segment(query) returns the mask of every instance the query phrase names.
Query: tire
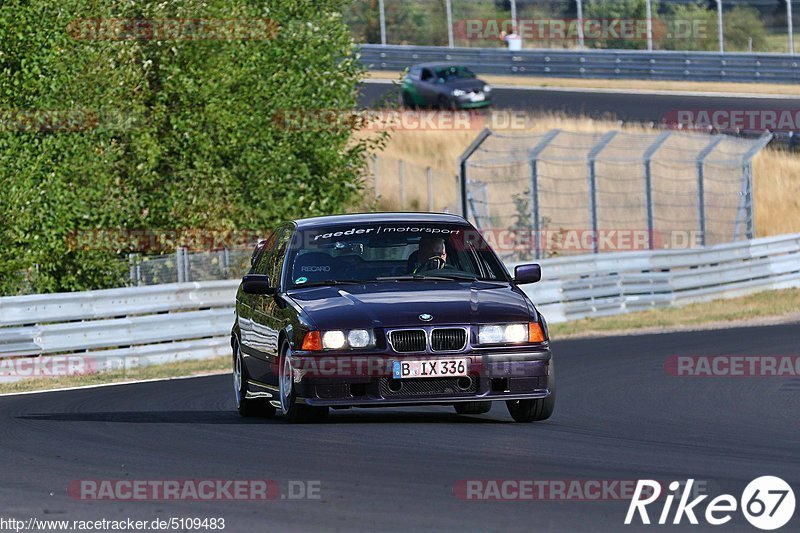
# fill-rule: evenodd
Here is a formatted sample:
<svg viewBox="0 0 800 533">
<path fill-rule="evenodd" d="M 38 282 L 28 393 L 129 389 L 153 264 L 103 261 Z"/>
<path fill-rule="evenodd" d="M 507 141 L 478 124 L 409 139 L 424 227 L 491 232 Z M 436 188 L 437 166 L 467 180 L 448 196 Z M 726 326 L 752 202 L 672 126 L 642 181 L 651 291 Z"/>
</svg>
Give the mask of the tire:
<svg viewBox="0 0 800 533">
<path fill-rule="evenodd" d="M 329 413 L 328 407 L 315 407 L 304 405 L 297 403 L 297 399 L 292 376 L 291 353 L 288 343 L 284 343 L 282 348 L 278 367 L 279 373 L 278 377 L 280 394 L 281 412 L 289 423 L 312 423 L 323 422 L 327 420 Z"/>
<path fill-rule="evenodd" d="M 492 401 L 473 401 L 469 402 L 462 402 L 454 404 L 455 412 L 461 415 L 475 415 L 484 414 L 490 411 L 492 405 Z"/>
<path fill-rule="evenodd" d="M 455 111 L 456 109 L 455 103 L 443 95 L 440 95 L 437 101 L 437 105 L 440 110 L 448 110 Z"/>
<path fill-rule="evenodd" d="M 549 377 L 550 387 L 550 394 L 547 398 L 519 400 L 510 400 L 506 402 L 509 413 L 516 422 L 527 423 L 537 421 L 542 421 L 550 418 L 554 410 L 556 397 L 555 374 L 552 359 L 550 363 L 551 369 L 551 373 Z"/>
<path fill-rule="evenodd" d="M 266 399 L 260 398 L 248 399 L 246 396 L 247 389 L 246 384 L 249 379 L 249 375 L 243 361 L 238 341 L 234 339 L 232 347 L 233 355 L 232 361 L 233 365 L 233 376 L 235 400 L 239 414 L 243 417 L 260 417 L 269 418 L 275 416 L 276 410 Z"/>
</svg>

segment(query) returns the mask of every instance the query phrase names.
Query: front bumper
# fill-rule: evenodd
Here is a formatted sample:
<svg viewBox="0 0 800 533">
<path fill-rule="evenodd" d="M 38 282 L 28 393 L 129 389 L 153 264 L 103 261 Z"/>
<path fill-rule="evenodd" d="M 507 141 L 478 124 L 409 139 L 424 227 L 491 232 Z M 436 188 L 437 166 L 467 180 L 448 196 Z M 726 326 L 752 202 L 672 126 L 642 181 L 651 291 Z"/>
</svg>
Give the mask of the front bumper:
<svg viewBox="0 0 800 533">
<path fill-rule="evenodd" d="M 527 399 L 548 397 L 553 384 L 550 361 L 552 357 L 549 348 L 523 351 L 440 355 L 441 359 L 464 358 L 468 360 L 468 379 L 453 377 L 421 378 L 398 380 L 393 379 L 391 369 L 393 361 L 433 358 L 429 355 L 398 355 L 344 356 L 348 365 L 318 365 L 319 357 L 294 354 L 295 388 L 299 402 L 315 406 L 345 407 L 354 406 L 387 406 L 429 404 L 451 404 L 455 402 Z M 314 367 L 318 371 L 308 371 Z"/>
<path fill-rule="evenodd" d="M 455 98 L 455 104 L 457 108 L 462 109 L 474 109 L 486 107 L 490 106 L 492 103 L 491 97 L 486 97 L 486 99 L 482 101 L 474 102 L 465 97 Z"/>
</svg>

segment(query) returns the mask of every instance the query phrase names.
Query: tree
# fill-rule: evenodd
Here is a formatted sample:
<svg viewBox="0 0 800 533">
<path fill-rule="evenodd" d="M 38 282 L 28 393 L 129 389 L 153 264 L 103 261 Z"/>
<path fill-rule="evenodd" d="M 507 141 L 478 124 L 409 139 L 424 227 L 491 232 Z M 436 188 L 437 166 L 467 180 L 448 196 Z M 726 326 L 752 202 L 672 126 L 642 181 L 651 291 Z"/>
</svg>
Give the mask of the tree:
<svg viewBox="0 0 800 533">
<path fill-rule="evenodd" d="M 37 292 L 86 289 L 116 285 L 124 274 L 126 243 L 73 245 L 76 233 L 94 235 L 98 230 L 139 229 L 167 233 L 189 229 L 206 231 L 265 230 L 280 219 L 344 211 L 360 194 L 366 154 L 374 141 L 352 139 L 353 124 L 345 120 L 318 127 L 299 127 L 282 119 L 289 112 L 354 109 L 362 70 L 341 14 L 345 0 L 176 0 L 171 2 L 92 0 L 10 0 L 0 10 L 0 109 L 4 113 L 0 138 L 0 204 L 3 208 L 0 242 L 0 292 L 16 293 L 21 277 Z M 180 32 L 136 39 L 108 40 L 109 19 L 149 21 L 153 28 L 167 21 L 180 21 Z M 228 39 L 213 33 L 213 21 L 234 20 L 252 32 L 249 39 Z"/>
<path fill-rule="evenodd" d="M 635 29 L 622 30 L 619 25 L 614 26 L 609 30 L 600 30 L 600 38 L 591 38 L 587 33 L 586 46 L 590 47 L 614 49 L 637 49 L 646 48 L 647 42 L 647 33 L 641 30 L 647 18 L 646 0 L 587 0 L 584 10 L 584 18 L 596 21 L 619 21 L 634 25 Z M 655 18 L 659 8 L 658 0 L 652 0 L 652 16 Z"/>
</svg>

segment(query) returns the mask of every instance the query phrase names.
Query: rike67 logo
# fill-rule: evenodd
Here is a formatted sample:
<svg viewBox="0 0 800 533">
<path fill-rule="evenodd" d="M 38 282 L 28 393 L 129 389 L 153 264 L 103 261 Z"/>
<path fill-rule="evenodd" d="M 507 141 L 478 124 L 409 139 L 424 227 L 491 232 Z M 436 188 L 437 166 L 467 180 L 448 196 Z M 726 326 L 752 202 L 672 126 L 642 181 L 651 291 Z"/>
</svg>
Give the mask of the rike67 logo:
<svg viewBox="0 0 800 533">
<path fill-rule="evenodd" d="M 678 493 L 683 484 L 677 481 L 671 482 L 668 487 L 669 491 L 663 501 L 663 506 L 656 523 L 662 525 L 667 524 L 672 513 L 672 505 L 678 495 L 679 501 L 672 517 L 672 524 L 677 525 L 685 517 L 690 524 L 698 525 L 698 514 L 709 524 L 716 526 L 725 524 L 731 521 L 738 508 L 750 524 L 761 530 L 775 530 L 784 526 L 791 520 L 795 509 L 795 495 L 790 485 L 780 478 L 772 476 L 762 476 L 751 481 L 744 490 L 739 500 L 729 494 L 719 495 L 707 502 L 704 514 L 700 512 L 701 504 L 709 495 L 699 495 L 690 501 L 694 479 L 688 479 L 682 492 Z M 653 480 L 639 480 L 629 507 L 624 523 L 628 525 L 632 524 L 637 513 L 642 524 L 649 525 L 651 521 L 647 507 L 661 498 L 662 488 L 660 482 Z"/>
</svg>

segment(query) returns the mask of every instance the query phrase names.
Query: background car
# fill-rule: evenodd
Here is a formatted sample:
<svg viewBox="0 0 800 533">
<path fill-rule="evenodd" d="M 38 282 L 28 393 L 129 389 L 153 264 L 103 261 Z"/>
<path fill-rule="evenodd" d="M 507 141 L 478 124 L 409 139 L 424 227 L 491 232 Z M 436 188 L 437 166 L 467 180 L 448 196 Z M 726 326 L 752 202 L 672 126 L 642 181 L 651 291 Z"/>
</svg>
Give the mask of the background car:
<svg viewBox="0 0 800 533">
<path fill-rule="evenodd" d="M 401 103 L 407 107 L 437 107 L 441 109 L 470 109 L 486 107 L 492 104 L 491 91 L 491 86 L 480 79 L 466 66 L 446 63 L 425 63 L 412 66 L 403 80 L 401 90 Z"/>
<path fill-rule="evenodd" d="M 518 285 L 540 280 L 539 265 L 518 265 L 513 278 L 475 228 L 459 216 L 426 214 L 370 214 L 312 218 L 284 223 L 255 252 L 252 269 L 244 278 L 237 295 L 235 324 L 232 333 L 234 391 L 238 408 L 243 416 L 274 415 L 277 409 L 291 421 L 318 421 L 326 419 L 329 407 L 453 404 L 460 415 L 488 413 L 492 400 L 505 401 L 512 417 L 519 422 L 543 421 L 552 414 L 555 401 L 555 378 L 546 323 Z"/>
</svg>

